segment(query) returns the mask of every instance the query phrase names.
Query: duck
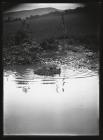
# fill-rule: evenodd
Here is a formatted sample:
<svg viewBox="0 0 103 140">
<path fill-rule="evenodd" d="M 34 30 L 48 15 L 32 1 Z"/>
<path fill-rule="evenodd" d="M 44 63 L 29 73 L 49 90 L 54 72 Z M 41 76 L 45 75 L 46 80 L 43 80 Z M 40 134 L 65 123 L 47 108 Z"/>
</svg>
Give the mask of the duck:
<svg viewBox="0 0 103 140">
<path fill-rule="evenodd" d="M 60 76 L 61 70 L 60 68 L 57 68 L 57 66 L 44 66 L 40 68 L 35 71 L 34 73 L 40 75 L 50 76 L 54 76 L 55 74 L 59 74 Z"/>
</svg>

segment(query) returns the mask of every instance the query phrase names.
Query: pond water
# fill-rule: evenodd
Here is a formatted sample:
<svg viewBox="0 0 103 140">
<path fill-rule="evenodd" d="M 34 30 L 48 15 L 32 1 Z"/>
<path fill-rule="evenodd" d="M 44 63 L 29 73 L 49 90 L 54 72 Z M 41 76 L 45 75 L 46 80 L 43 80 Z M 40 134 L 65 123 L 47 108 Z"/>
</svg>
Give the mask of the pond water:
<svg viewBox="0 0 103 140">
<path fill-rule="evenodd" d="M 4 135 L 45 135 L 43 134 L 50 135 L 98 135 L 99 133 L 99 78 L 98 73 L 91 70 L 86 69 L 76 70 L 66 68 L 65 66 L 61 68 L 61 74 L 53 76 L 40 76 L 34 73 L 36 66 L 25 65 L 27 66 L 17 66 L 6 68 L 4 70 L 4 91 L 3 95 L 4 103 Z"/>
</svg>

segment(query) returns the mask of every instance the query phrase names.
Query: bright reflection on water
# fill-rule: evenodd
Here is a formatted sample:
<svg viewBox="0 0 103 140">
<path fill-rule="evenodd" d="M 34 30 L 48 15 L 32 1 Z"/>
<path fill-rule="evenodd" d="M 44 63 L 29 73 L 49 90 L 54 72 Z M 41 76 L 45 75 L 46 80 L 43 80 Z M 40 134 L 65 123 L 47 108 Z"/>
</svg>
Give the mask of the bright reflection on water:
<svg viewBox="0 0 103 140">
<path fill-rule="evenodd" d="M 80 71 L 70 70 L 66 69 L 66 67 L 62 67 L 61 75 L 55 75 L 54 77 L 46 76 L 41 76 L 34 74 L 35 67 L 31 66 L 17 66 L 13 68 L 4 69 L 4 134 L 23 134 L 27 135 L 40 134 L 63 134 L 72 135 L 77 134 L 84 135 L 98 135 L 99 131 L 99 92 L 99 81 L 98 74 L 92 71 L 84 69 Z"/>
</svg>

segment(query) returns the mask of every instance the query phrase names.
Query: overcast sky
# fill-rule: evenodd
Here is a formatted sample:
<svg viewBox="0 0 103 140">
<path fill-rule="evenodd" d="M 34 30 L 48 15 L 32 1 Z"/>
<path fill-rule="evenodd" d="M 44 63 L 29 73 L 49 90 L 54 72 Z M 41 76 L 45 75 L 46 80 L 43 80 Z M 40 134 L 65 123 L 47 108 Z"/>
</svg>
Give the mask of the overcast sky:
<svg viewBox="0 0 103 140">
<path fill-rule="evenodd" d="M 32 3 L 23 3 L 25 4 L 21 4 L 13 8 L 8 11 L 5 12 L 12 12 L 19 11 L 28 10 L 40 8 L 51 7 L 62 10 L 69 9 L 75 9 L 75 8 L 83 6 L 83 4 L 79 4 L 78 2 L 78 4 L 74 3 L 34 3 L 36 4 Z"/>
</svg>

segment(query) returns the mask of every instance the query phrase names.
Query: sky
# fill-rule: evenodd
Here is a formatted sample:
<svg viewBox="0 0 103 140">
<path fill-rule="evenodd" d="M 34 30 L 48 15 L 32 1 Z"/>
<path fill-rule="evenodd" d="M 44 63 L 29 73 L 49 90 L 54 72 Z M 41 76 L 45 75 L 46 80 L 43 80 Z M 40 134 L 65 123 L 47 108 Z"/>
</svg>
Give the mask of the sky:
<svg viewBox="0 0 103 140">
<path fill-rule="evenodd" d="M 60 10 L 73 9 L 74 9 L 78 7 L 83 7 L 84 5 L 83 4 L 75 3 L 23 3 L 25 4 L 20 4 L 17 6 L 16 6 L 8 11 L 5 12 L 13 12 L 27 10 L 35 9 L 42 8 L 50 7 L 55 8 Z"/>
</svg>

